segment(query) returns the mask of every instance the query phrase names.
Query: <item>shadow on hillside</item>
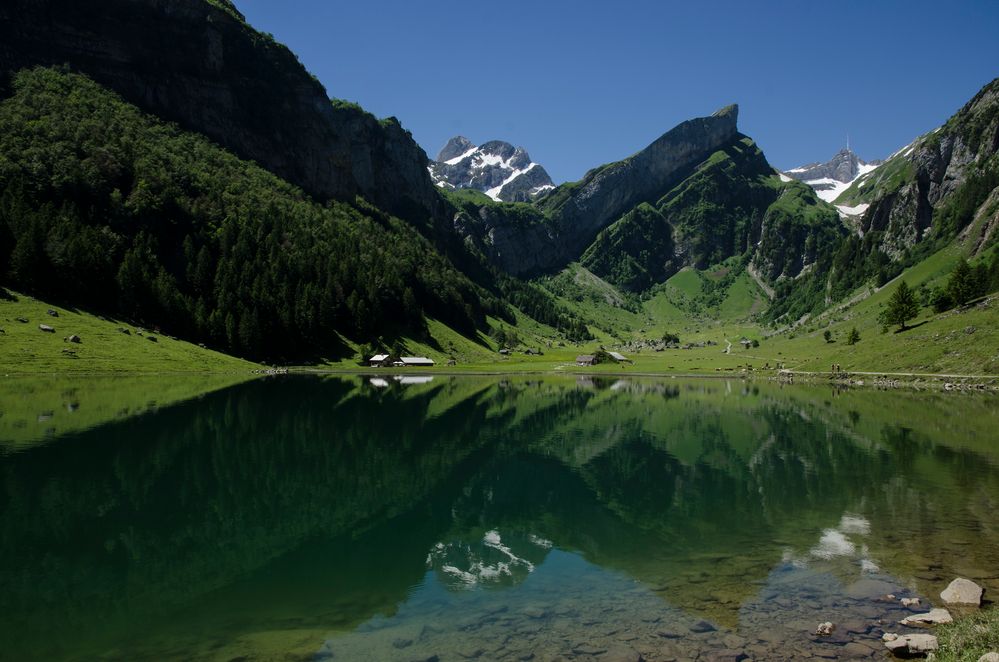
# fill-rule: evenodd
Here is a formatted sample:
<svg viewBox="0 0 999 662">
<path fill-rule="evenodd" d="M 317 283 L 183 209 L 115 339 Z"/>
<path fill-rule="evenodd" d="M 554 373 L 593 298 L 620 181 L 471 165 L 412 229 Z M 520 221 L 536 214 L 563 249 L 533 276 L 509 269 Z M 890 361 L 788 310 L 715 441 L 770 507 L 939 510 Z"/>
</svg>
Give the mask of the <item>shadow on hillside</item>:
<svg viewBox="0 0 999 662">
<path fill-rule="evenodd" d="M 895 330 L 894 333 L 897 334 L 912 330 L 920 327 L 928 323 L 930 320 L 925 320 L 916 324 Z"/>
</svg>

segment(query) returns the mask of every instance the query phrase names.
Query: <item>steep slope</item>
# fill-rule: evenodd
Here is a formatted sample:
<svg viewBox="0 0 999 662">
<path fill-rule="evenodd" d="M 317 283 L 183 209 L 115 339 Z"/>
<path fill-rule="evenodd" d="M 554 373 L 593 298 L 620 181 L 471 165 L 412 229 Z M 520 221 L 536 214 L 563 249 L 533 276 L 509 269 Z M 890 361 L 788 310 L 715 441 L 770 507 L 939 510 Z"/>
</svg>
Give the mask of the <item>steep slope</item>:
<svg viewBox="0 0 999 662">
<path fill-rule="evenodd" d="M 471 245 L 514 274 L 527 275 L 556 271 L 575 259 L 595 275 L 627 291 L 641 292 L 661 283 L 687 265 L 702 269 L 738 255 L 770 284 L 780 279 L 797 277 L 845 233 L 832 208 L 820 202 L 809 187 L 778 175 L 754 142 L 736 131 L 737 107 L 730 106 L 712 116 L 686 121 L 631 158 L 592 170 L 580 182 L 562 185 L 532 205 L 511 206 L 464 199 L 454 225 Z"/>
<path fill-rule="evenodd" d="M 811 276 L 792 287 L 778 288 L 777 300 L 769 315 L 791 321 L 822 310 L 870 281 L 879 287 L 915 263 L 960 240 L 959 252 L 976 257 L 995 249 L 999 235 L 999 97 L 999 78 L 989 83 L 941 127 L 922 136 L 889 157 L 880 167 L 861 176 L 834 201 L 838 208 L 844 206 L 863 211 L 853 221 L 855 233 L 832 252 L 822 256 Z"/>
<path fill-rule="evenodd" d="M 448 189 L 474 189 L 485 193 L 495 201 L 528 202 L 554 186 L 548 174 L 541 165 L 533 162 L 525 149 L 502 141 L 490 141 L 477 147 L 461 135 L 451 139 L 439 153 L 436 161 L 431 162 L 429 169 L 435 185 Z"/>
<path fill-rule="evenodd" d="M 589 171 L 581 181 L 561 185 L 540 198 L 529 209 L 484 204 L 464 205 L 455 220 L 455 229 L 474 247 L 510 274 L 525 276 L 554 271 L 579 257 L 602 229 L 642 203 L 655 201 L 682 175 L 736 135 L 737 106 L 730 106 L 712 116 L 687 121 L 672 129 L 643 150 L 625 160 L 609 164 Z"/>
<path fill-rule="evenodd" d="M 353 104 L 330 101 L 322 85 L 301 66 L 294 54 L 268 36 L 250 28 L 228 0 L 107 0 L 96 7 L 73 0 L 10 0 L 0 4 L 0 80 L 30 65 L 70 65 L 148 112 L 205 135 L 244 159 L 249 159 L 320 198 L 351 201 L 359 194 L 385 210 L 414 222 L 426 222 L 427 217 L 443 218 L 446 214 L 428 174 L 426 155 L 394 118 L 380 121 Z"/>
<path fill-rule="evenodd" d="M 0 101 L 0 247 L 1 278 L 20 291 L 113 314 L 239 355 L 272 360 L 301 360 L 338 354 L 340 334 L 363 341 L 405 333 L 421 335 L 426 316 L 438 319 L 469 336 L 485 325 L 486 314 L 513 319 L 508 308 L 461 273 L 411 226 L 364 203 L 317 202 L 253 163 L 241 160 L 206 139 L 150 117 L 82 75 L 41 68 L 20 72 L 13 81 L 12 97 Z"/>
<path fill-rule="evenodd" d="M 932 238 L 936 242 L 946 242 L 974 221 L 983 204 L 993 196 L 999 179 L 999 78 L 987 85 L 943 126 L 919 138 L 893 155 L 877 170 L 860 179 L 837 198 L 837 204 L 869 206 L 862 218 L 859 229 L 862 234 L 879 233 L 878 248 L 896 260 L 925 239 Z M 997 219 L 986 219 L 984 231 L 991 235 Z"/>
</svg>

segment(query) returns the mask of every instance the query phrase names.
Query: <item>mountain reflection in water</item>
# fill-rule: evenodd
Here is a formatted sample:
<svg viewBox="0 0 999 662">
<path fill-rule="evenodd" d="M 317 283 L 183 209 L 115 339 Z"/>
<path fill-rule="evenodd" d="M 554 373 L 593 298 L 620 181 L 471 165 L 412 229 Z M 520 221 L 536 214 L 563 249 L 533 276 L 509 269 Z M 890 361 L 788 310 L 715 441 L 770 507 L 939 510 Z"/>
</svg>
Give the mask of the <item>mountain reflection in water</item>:
<svg viewBox="0 0 999 662">
<path fill-rule="evenodd" d="M 185 659 L 282 658 L 286 654 L 353 659 L 427 658 L 589 655 L 626 647 L 651 660 L 733 649 L 758 657 L 829 654 L 853 658 L 878 649 L 876 618 L 900 619 L 900 605 L 876 600 L 886 592 L 933 597 L 957 573 L 999 590 L 999 454 L 993 438 L 999 417 L 994 397 L 774 387 L 737 381 L 576 378 L 343 378 L 292 376 L 251 381 L 193 400 L 0 453 L 0 610 L 3 659 L 181 658 Z M 818 621 L 845 623 L 831 639 L 810 636 Z"/>
</svg>

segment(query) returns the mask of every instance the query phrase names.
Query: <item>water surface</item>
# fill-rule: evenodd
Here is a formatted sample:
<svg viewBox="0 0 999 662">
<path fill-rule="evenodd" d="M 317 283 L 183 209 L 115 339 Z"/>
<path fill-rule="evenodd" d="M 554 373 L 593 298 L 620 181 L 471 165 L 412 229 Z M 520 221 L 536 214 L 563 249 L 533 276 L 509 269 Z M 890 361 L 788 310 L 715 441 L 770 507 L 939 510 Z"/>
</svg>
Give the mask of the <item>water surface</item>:
<svg viewBox="0 0 999 662">
<path fill-rule="evenodd" d="M 7 409 L 29 415 L 15 437 L 0 439 L 0 652 L 4 659 L 234 659 L 439 660 L 595 659 L 638 652 L 647 660 L 702 659 L 742 653 L 758 659 L 875 656 L 882 631 L 909 612 L 884 595 L 921 596 L 925 608 L 954 575 L 968 576 L 999 592 L 999 403 L 994 396 L 831 390 L 718 380 L 436 377 L 428 379 L 289 377 L 256 380 L 64 433 L 32 434 L 29 400 Z M 833 638 L 811 634 L 826 619 L 839 624 Z"/>
</svg>

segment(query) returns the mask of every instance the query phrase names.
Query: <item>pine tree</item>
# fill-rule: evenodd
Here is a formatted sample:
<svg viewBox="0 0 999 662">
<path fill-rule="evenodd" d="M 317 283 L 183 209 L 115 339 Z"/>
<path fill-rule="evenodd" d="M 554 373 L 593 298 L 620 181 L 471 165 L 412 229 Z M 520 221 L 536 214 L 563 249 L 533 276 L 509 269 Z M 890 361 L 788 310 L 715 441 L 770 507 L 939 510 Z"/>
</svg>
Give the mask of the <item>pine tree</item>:
<svg viewBox="0 0 999 662">
<path fill-rule="evenodd" d="M 852 346 L 853 345 L 860 341 L 860 335 L 856 327 L 853 327 L 849 333 L 847 340 L 847 344 Z"/>
<path fill-rule="evenodd" d="M 912 290 L 905 281 L 902 281 L 893 293 L 886 308 L 880 315 L 880 321 L 884 327 L 899 324 L 899 330 L 906 330 L 905 322 L 917 316 L 919 312 L 919 305 Z"/>
</svg>

